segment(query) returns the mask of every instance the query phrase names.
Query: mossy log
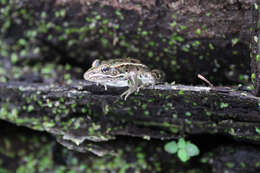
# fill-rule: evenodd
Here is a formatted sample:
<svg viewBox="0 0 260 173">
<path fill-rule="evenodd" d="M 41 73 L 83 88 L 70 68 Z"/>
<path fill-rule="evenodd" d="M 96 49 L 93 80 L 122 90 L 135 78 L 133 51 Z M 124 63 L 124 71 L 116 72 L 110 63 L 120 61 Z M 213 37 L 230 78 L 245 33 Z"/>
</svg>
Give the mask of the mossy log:
<svg viewBox="0 0 260 173">
<path fill-rule="evenodd" d="M 258 150 L 248 143 L 241 144 L 235 143 L 222 136 L 217 137 L 213 135 L 207 136 L 200 136 L 200 140 L 195 140 L 197 137 L 190 139 L 200 147 L 201 151 L 200 157 L 193 158 L 188 163 L 182 163 L 176 156 L 169 154 L 162 150 L 164 142 L 152 139 L 148 141 L 136 138 L 129 137 L 125 138 L 122 137 L 114 141 L 114 149 L 118 151 L 119 155 L 107 155 L 102 157 L 98 157 L 89 153 L 83 153 L 85 150 L 84 146 L 89 145 L 84 143 L 77 148 L 78 151 L 70 150 L 55 143 L 55 139 L 46 133 L 34 131 L 27 128 L 18 127 L 4 121 L 0 121 L 0 154 L 1 166 L 0 170 L 3 172 L 26 172 L 24 171 L 36 172 L 40 171 L 45 172 L 67 172 L 67 171 L 80 173 L 85 172 L 95 172 L 99 173 L 110 172 L 118 172 L 122 171 L 127 173 L 137 171 L 154 173 L 163 172 L 196 172 L 200 173 L 209 172 L 245 172 L 259 172 L 260 162 L 260 155 Z M 71 150 L 73 146 L 69 141 L 62 141 L 69 143 Z M 219 144 L 220 140 L 222 144 L 223 139 L 227 145 Z M 109 148 L 104 145 L 102 147 Z M 112 145 L 111 140 L 109 145 Z"/>
<path fill-rule="evenodd" d="M 107 91 L 101 86 L 81 80 L 68 85 L 18 82 L 0 83 L 0 118 L 20 126 L 25 126 L 31 129 L 45 131 L 55 136 L 58 142 L 69 149 L 80 152 L 91 152 L 99 156 L 103 156 L 105 160 L 109 159 L 105 155 L 120 157 L 122 161 L 134 153 L 138 155 L 136 148 L 137 143 L 143 147 L 143 151 L 148 158 L 153 157 L 158 158 L 166 171 L 173 170 L 183 170 L 197 169 L 201 171 L 224 170 L 235 171 L 249 169 L 254 171 L 259 169 L 259 151 L 254 148 L 254 144 L 259 144 L 260 136 L 259 98 L 255 97 L 247 91 L 229 88 L 218 87 L 214 88 L 194 86 L 174 85 L 158 85 L 145 88 L 132 95 L 125 101 L 119 97 L 126 88 L 109 87 Z M 191 139 L 200 146 L 204 154 L 199 157 L 204 161 L 194 167 L 192 161 L 182 167 L 170 166 L 164 167 L 166 163 L 176 163 L 183 165 L 168 154 L 162 153 L 163 143 L 171 139 L 175 139 L 181 137 Z M 64 159 L 68 156 L 62 156 L 55 152 L 56 156 Z M 92 164 L 101 159 L 92 158 Z M 243 155 L 243 159 L 236 160 L 238 155 Z M 155 169 L 155 163 L 151 163 L 151 169 Z M 132 153 L 125 151 L 122 156 L 122 151 L 131 149 Z M 211 164 L 209 168 L 206 163 Z M 155 149 L 159 151 L 154 153 Z M 80 163 L 85 162 L 83 159 Z"/>
<path fill-rule="evenodd" d="M 143 89 L 139 93 L 131 95 L 125 102 L 119 95 L 127 88 L 109 88 L 106 92 L 103 87 L 84 81 L 78 81 L 70 85 L 64 86 L 49 84 L 30 84 L 18 82 L 10 83 L 1 83 L 0 88 L 1 119 L 9 121 L 16 124 L 25 126 L 39 130 L 44 130 L 67 139 L 71 140 L 78 145 L 85 140 L 96 142 L 113 140 L 117 136 L 128 136 L 141 137 L 147 139 L 172 139 L 197 134 L 223 134 L 245 140 L 250 140 L 258 143 L 260 139 L 259 131 L 260 125 L 259 107 L 260 99 L 245 91 L 241 91 L 228 88 L 222 88 L 196 87 L 180 85 L 160 85 Z"/>
</svg>

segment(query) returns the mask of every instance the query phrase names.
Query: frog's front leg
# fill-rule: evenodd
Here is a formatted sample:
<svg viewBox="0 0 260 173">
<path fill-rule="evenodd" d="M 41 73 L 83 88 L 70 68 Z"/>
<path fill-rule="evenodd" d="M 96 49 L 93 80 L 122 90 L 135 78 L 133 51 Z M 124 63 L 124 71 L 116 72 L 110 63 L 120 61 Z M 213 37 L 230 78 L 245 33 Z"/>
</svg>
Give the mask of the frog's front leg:
<svg viewBox="0 0 260 173">
<path fill-rule="evenodd" d="M 104 83 L 105 91 L 107 90 L 107 85 L 105 84 Z"/>
<path fill-rule="evenodd" d="M 120 95 L 121 99 L 124 95 L 124 100 L 126 100 L 128 96 L 137 90 L 138 90 L 138 82 L 137 75 L 134 73 L 129 73 L 126 78 L 127 78 L 128 82 L 128 85 L 129 89 L 125 91 L 125 92 Z"/>
</svg>

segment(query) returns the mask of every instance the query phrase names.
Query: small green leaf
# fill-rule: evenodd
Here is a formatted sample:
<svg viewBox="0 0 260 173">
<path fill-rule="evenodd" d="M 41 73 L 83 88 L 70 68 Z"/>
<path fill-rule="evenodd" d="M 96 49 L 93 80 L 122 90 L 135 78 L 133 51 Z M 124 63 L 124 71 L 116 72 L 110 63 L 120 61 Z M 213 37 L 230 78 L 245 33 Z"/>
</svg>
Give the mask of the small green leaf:
<svg viewBox="0 0 260 173">
<path fill-rule="evenodd" d="M 182 162 L 185 162 L 190 159 L 190 158 L 185 149 L 181 149 L 177 151 L 179 152 L 177 154 L 179 158 Z"/>
<path fill-rule="evenodd" d="M 179 149 L 184 149 L 186 145 L 186 143 L 184 139 L 185 138 L 181 138 L 178 140 L 178 144 L 177 144 Z"/>
<path fill-rule="evenodd" d="M 164 150 L 169 153 L 173 154 L 177 152 L 178 147 L 175 141 L 170 141 L 172 142 L 168 142 L 164 147 Z"/>
<path fill-rule="evenodd" d="M 188 156 L 192 157 L 193 156 L 199 155 L 199 150 L 197 146 L 189 142 L 187 143 L 186 144 L 186 148 L 185 148 L 188 155 Z"/>
</svg>

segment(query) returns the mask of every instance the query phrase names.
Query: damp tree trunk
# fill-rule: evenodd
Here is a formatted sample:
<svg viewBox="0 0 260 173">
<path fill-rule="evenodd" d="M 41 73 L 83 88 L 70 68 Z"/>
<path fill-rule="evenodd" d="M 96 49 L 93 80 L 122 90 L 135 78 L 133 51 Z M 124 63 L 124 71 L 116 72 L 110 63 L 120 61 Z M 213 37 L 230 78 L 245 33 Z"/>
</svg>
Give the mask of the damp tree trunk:
<svg viewBox="0 0 260 173">
<path fill-rule="evenodd" d="M 145 160 L 150 167 L 141 167 L 141 171 L 160 172 L 154 162 L 160 162 L 162 172 L 196 170 L 215 172 L 211 170 L 238 172 L 244 170 L 253 172 L 259 169 L 260 153 L 258 147 L 260 139 L 260 90 L 259 44 L 257 22 L 259 18 L 257 4 L 253 4 L 250 0 L 234 1 L 189 0 L 185 1 L 151 0 L 147 1 L 87 0 L 71 1 L 67 0 L 15 1 L 0 2 L 1 13 L 0 18 L 1 31 L 0 80 L 0 119 L 38 131 L 44 131 L 54 136 L 56 141 L 71 150 L 83 153 L 91 152 L 100 157 L 107 155 L 119 157 L 126 162 L 131 156 L 131 164 L 140 162 L 140 158 L 133 156 L 140 156 L 140 149 L 146 157 Z M 139 59 L 152 68 L 158 68 L 164 71 L 168 83 L 147 87 L 129 96 L 125 102 L 119 95 L 128 88 L 110 87 L 106 90 L 101 86 L 82 80 L 82 75 L 94 59 L 99 58 L 108 59 L 128 56 Z M 164 144 L 172 140 L 177 140 L 182 137 L 195 143 L 203 153 L 186 164 L 175 164 L 177 157 L 166 153 L 163 149 Z M 201 80 L 196 77 L 199 73 L 208 78 L 216 87 L 204 87 Z M 251 92 L 250 77 L 252 76 L 255 93 Z M 252 55 L 251 64 L 252 75 L 250 73 L 250 51 Z M 249 47 L 251 40 L 253 40 L 252 49 Z M 198 165 L 194 169 L 193 162 Z M 170 84 L 173 80 L 177 84 Z M 252 26 L 254 31 L 251 35 Z"/>
</svg>

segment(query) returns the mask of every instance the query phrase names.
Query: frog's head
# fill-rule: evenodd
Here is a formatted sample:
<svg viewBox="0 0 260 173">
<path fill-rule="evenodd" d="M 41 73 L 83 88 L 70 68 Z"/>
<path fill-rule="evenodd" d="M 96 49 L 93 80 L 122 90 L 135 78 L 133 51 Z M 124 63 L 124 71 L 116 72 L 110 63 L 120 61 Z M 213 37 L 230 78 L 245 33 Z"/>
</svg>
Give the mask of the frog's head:
<svg viewBox="0 0 260 173">
<path fill-rule="evenodd" d="M 116 78 L 120 78 L 119 72 L 113 65 L 107 64 L 102 64 L 100 60 L 95 60 L 92 64 L 92 66 L 89 70 L 84 73 L 84 79 L 90 81 L 101 83 L 112 81 L 118 79 Z"/>
</svg>

